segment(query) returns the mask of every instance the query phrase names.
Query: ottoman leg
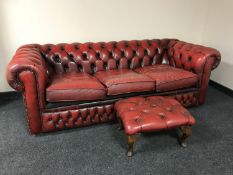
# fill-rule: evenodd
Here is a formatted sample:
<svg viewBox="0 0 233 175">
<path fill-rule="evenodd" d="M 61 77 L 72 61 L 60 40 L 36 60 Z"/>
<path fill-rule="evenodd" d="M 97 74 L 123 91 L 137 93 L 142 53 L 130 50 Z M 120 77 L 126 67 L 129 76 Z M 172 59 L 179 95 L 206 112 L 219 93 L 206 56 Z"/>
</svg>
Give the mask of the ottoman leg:
<svg viewBox="0 0 233 175">
<path fill-rule="evenodd" d="M 182 126 L 178 129 L 180 129 L 180 132 L 178 134 L 178 138 L 179 144 L 183 147 L 187 147 L 186 139 L 190 136 L 191 136 L 192 132 L 192 130 L 191 126 Z"/>
<path fill-rule="evenodd" d="M 136 135 L 128 135 L 127 138 L 128 149 L 127 152 L 127 156 L 130 157 L 133 155 L 133 146 L 136 141 Z"/>
<path fill-rule="evenodd" d="M 117 117 L 118 123 L 119 123 L 118 130 L 123 130 L 124 129 L 123 124 L 121 119 Z"/>
</svg>

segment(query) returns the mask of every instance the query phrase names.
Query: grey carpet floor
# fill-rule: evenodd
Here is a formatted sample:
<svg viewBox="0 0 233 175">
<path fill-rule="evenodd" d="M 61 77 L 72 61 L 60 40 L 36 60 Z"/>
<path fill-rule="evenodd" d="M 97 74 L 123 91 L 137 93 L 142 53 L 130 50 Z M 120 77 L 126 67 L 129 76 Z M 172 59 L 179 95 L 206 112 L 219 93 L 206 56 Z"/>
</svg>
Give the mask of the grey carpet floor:
<svg viewBox="0 0 233 175">
<path fill-rule="evenodd" d="M 0 174 L 63 174 L 122 174 L 138 174 L 142 175 L 149 174 L 182 174 L 189 175 L 196 174 L 200 175 L 204 174 L 217 175 L 233 174 L 233 98 L 228 96 L 212 87 L 210 87 L 208 91 L 206 103 L 202 106 L 190 108 L 191 113 L 195 116 L 197 122 L 193 129 L 193 135 L 188 141 L 188 147 L 185 149 L 180 147 L 177 142 L 175 131 L 146 134 L 142 136 L 135 146 L 136 153 L 132 158 L 128 158 L 125 153 L 126 143 L 124 133 L 116 130 L 118 124 L 105 124 L 45 134 L 34 136 L 29 135 L 26 128 L 23 105 L 21 98 L 9 101 L 0 102 Z"/>
</svg>

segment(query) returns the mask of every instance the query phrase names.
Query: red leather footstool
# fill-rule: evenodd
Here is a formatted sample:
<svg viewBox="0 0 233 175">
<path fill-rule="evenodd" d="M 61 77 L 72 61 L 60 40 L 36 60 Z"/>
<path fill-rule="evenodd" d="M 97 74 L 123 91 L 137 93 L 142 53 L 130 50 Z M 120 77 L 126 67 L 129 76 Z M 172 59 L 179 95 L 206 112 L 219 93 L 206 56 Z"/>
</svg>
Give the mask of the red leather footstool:
<svg viewBox="0 0 233 175">
<path fill-rule="evenodd" d="M 192 132 L 191 127 L 195 122 L 195 120 L 187 109 L 186 109 L 177 101 L 173 99 L 165 97 L 157 96 L 150 97 L 136 97 L 125 99 L 118 101 L 115 105 L 115 109 L 117 112 L 117 117 L 120 124 L 120 128 L 124 128 L 124 130 L 127 136 L 128 147 L 127 156 L 133 156 L 133 145 L 135 142 L 138 134 L 145 132 L 151 132 L 168 129 L 179 128 L 179 135 L 178 139 L 181 146 L 186 148 L 186 141 L 185 143 L 186 138 L 190 136 Z"/>
</svg>

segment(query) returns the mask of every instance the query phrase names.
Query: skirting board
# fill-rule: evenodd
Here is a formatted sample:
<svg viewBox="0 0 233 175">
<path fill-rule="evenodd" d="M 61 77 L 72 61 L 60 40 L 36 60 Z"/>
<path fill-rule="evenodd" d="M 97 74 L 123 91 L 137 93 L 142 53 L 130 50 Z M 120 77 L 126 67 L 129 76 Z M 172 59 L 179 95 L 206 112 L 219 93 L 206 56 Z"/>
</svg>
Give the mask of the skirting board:
<svg viewBox="0 0 233 175">
<path fill-rule="evenodd" d="M 209 85 L 210 85 L 215 88 L 219 90 L 232 97 L 233 97 L 233 90 L 222 85 L 212 80 L 210 80 Z"/>
<path fill-rule="evenodd" d="M 0 99 L 1 101 L 6 100 L 11 100 L 19 98 L 21 96 L 21 92 L 11 91 L 9 92 L 0 92 Z"/>
<path fill-rule="evenodd" d="M 12 91 L 10 92 L 0 92 L 0 99 L 3 100 L 7 100 L 16 99 L 20 97 L 21 95 L 21 93 L 20 92 Z M 209 85 L 210 85 L 219 90 L 232 97 L 233 97 L 233 90 L 226 87 L 212 80 L 210 80 Z"/>
</svg>

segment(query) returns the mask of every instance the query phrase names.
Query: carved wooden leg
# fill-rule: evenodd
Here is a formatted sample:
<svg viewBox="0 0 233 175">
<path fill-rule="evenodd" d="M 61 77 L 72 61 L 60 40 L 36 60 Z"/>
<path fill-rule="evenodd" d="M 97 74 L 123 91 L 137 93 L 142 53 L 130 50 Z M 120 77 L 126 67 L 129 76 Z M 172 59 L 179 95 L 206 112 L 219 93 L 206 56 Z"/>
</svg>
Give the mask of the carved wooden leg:
<svg viewBox="0 0 233 175">
<path fill-rule="evenodd" d="M 128 135 L 127 138 L 128 148 L 127 152 L 127 156 L 130 157 L 133 155 L 133 146 L 136 141 L 136 135 Z"/>
<path fill-rule="evenodd" d="M 121 119 L 117 117 L 118 123 L 119 123 L 118 130 L 123 130 L 124 129 L 123 124 Z"/>
<path fill-rule="evenodd" d="M 190 136 L 191 136 L 192 132 L 192 130 L 191 126 L 181 126 L 179 129 L 178 138 L 179 144 L 183 147 L 187 147 L 186 139 Z"/>
</svg>

